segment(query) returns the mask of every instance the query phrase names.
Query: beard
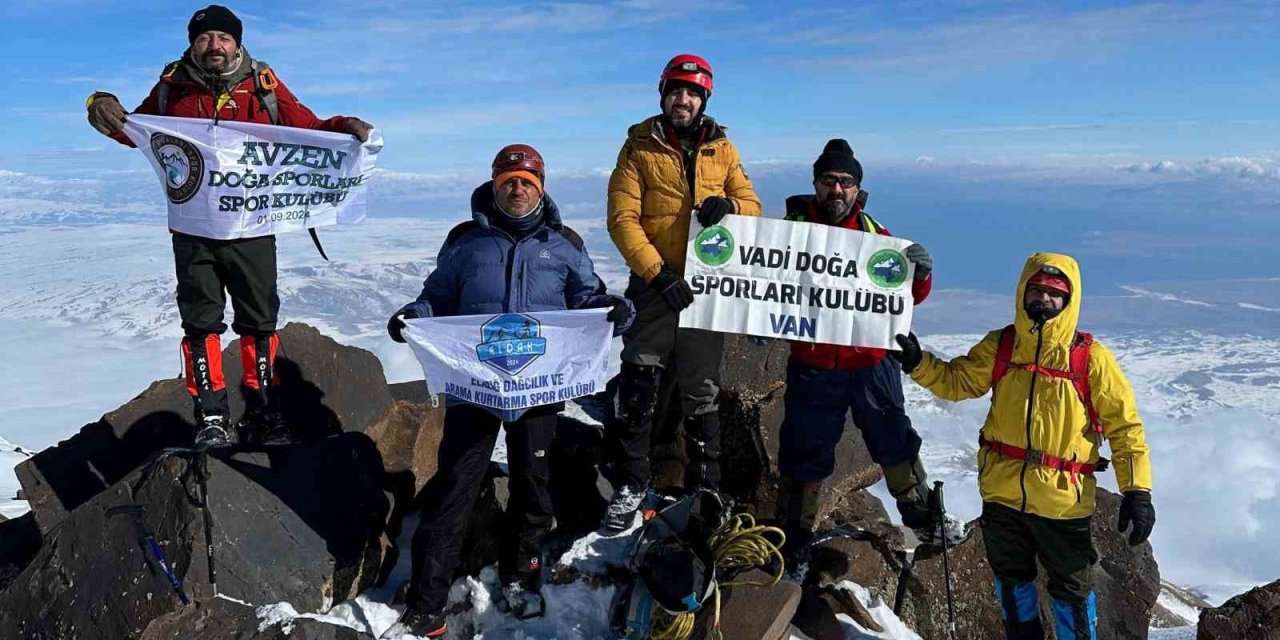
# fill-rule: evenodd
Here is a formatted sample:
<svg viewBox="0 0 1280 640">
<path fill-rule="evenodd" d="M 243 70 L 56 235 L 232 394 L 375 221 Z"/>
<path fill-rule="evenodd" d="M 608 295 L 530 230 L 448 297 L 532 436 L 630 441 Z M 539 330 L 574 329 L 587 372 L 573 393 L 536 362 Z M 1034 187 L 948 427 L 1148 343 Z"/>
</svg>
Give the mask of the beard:
<svg viewBox="0 0 1280 640">
<path fill-rule="evenodd" d="M 238 50 L 224 54 L 213 50 L 205 52 L 199 59 L 200 65 L 205 71 L 217 74 L 223 74 L 232 70 L 234 66 L 238 64 L 239 60 L 239 54 Z"/>
<path fill-rule="evenodd" d="M 836 224 L 847 218 L 851 211 L 852 207 L 852 203 L 847 202 L 841 198 L 828 197 L 827 199 L 821 202 L 820 208 L 825 218 L 832 224 Z"/>
<path fill-rule="evenodd" d="M 1025 310 L 1032 321 L 1037 324 L 1042 324 L 1055 317 L 1060 314 L 1062 310 L 1040 302 L 1034 302 L 1023 306 Z"/>
</svg>

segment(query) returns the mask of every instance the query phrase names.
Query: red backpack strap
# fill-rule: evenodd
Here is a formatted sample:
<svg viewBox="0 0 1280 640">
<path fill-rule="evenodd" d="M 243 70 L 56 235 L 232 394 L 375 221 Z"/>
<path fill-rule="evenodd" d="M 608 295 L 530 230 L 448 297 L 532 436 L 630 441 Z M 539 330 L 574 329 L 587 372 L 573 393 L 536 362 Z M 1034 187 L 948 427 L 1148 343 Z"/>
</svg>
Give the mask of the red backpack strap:
<svg viewBox="0 0 1280 640">
<path fill-rule="evenodd" d="M 1086 410 L 1092 428 L 1101 437 L 1103 433 L 1103 428 L 1099 417 L 1091 399 L 1091 388 L 1089 376 L 1089 363 L 1091 347 L 1093 343 L 1093 336 L 1087 332 L 1077 332 L 1070 351 L 1070 365 L 1071 379 L 1080 399 Z"/>
<path fill-rule="evenodd" d="M 1011 324 L 1002 329 L 996 356 L 992 369 L 990 386 L 993 392 L 997 384 L 1006 374 L 1010 364 L 1013 353 L 1016 334 L 1015 326 Z"/>
</svg>

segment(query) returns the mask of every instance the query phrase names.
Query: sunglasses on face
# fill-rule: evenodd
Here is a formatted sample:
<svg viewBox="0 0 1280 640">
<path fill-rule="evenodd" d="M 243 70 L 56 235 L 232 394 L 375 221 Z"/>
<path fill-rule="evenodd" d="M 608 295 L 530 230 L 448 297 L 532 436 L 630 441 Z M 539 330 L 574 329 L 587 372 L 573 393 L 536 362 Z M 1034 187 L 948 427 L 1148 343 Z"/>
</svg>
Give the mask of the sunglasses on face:
<svg viewBox="0 0 1280 640">
<path fill-rule="evenodd" d="M 818 180 L 825 186 L 832 187 L 838 184 L 845 189 L 850 189 L 857 186 L 857 182 L 853 177 L 849 176 L 821 175 Z"/>
</svg>

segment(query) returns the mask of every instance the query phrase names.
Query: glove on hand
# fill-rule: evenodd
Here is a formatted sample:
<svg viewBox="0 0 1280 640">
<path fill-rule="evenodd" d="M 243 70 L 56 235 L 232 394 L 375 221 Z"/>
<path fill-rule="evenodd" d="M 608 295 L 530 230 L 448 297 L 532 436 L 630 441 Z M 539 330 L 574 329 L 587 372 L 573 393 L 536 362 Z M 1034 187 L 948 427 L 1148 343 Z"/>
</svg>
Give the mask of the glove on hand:
<svg viewBox="0 0 1280 640">
<path fill-rule="evenodd" d="M 674 311 L 678 313 L 693 304 L 693 293 L 687 281 L 664 264 L 661 270 L 649 283 L 650 287 L 659 293 L 666 304 Z"/>
<path fill-rule="evenodd" d="M 932 270 L 933 263 L 930 255 L 923 245 L 915 243 L 906 248 L 905 253 L 906 258 L 915 265 L 914 279 L 919 280 L 924 280 L 928 278 Z"/>
<path fill-rule="evenodd" d="M 355 117 L 349 117 L 344 126 L 345 132 L 354 136 L 361 142 L 367 142 L 369 133 L 373 130 L 373 126 Z"/>
<path fill-rule="evenodd" d="M 406 326 L 402 319 L 408 319 L 419 318 L 418 314 L 411 310 L 404 309 L 395 313 L 388 322 L 387 327 L 388 333 L 392 340 L 398 343 L 405 343 L 406 341 L 401 332 Z"/>
<path fill-rule="evenodd" d="M 1119 512 L 1117 531 L 1124 532 L 1132 522 L 1133 526 L 1129 536 L 1129 546 L 1136 546 L 1147 540 L 1154 526 L 1156 518 L 1149 491 L 1132 490 L 1125 493 Z"/>
<path fill-rule="evenodd" d="M 904 373 L 910 374 L 921 361 L 923 356 L 923 353 L 917 338 L 913 332 L 906 336 L 899 334 L 894 338 L 903 350 L 895 356 L 899 362 Z"/>
<path fill-rule="evenodd" d="M 109 135 L 122 130 L 126 114 L 116 97 L 110 94 L 100 92 L 95 93 L 91 104 L 87 107 L 88 115 L 88 121 L 96 130 L 105 135 Z"/>
<path fill-rule="evenodd" d="M 697 217 L 699 223 L 705 228 L 716 224 L 733 211 L 733 203 L 725 197 L 709 197 L 704 200 L 698 210 Z"/>
<path fill-rule="evenodd" d="M 766 347 L 770 345 L 771 339 L 766 337 L 760 336 L 756 336 L 752 335 L 747 337 L 748 342 L 758 347 Z"/>
</svg>

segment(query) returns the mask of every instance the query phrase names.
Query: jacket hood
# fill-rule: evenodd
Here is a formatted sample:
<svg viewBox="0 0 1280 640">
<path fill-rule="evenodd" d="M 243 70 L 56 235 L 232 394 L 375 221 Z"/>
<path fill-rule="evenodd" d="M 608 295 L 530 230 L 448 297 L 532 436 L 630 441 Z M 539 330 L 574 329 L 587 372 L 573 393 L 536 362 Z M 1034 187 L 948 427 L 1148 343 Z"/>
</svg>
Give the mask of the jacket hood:
<svg viewBox="0 0 1280 640">
<path fill-rule="evenodd" d="M 1072 291 L 1063 310 L 1056 316 L 1045 323 L 1043 327 L 1042 363 L 1051 366 L 1058 361 L 1059 357 L 1052 357 L 1048 363 L 1044 357 L 1052 352 L 1068 353 L 1077 331 L 1083 289 L 1078 264 L 1072 257 L 1062 254 L 1042 252 L 1034 254 L 1027 259 L 1021 274 L 1015 294 L 1015 325 L 1018 337 L 1015 358 L 1018 362 L 1031 362 L 1035 354 L 1037 336 L 1033 331 L 1033 322 L 1024 308 L 1023 301 L 1029 279 L 1046 266 L 1056 268 L 1070 281 Z"/>
<path fill-rule="evenodd" d="M 493 216 L 503 215 L 497 210 L 493 194 L 493 181 L 489 180 L 477 187 L 473 192 L 471 198 L 471 207 L 473 220 L 484 227 L 489 228 L 493 226 Z M 560 229 L 563 225 L 558 207 L 548 193 L 543 192 L 542 197 L 542 215 L 544 224 L 553 229 Z"/>
</svg>

